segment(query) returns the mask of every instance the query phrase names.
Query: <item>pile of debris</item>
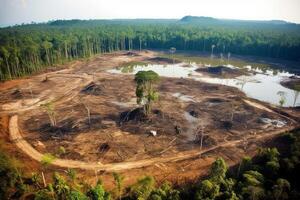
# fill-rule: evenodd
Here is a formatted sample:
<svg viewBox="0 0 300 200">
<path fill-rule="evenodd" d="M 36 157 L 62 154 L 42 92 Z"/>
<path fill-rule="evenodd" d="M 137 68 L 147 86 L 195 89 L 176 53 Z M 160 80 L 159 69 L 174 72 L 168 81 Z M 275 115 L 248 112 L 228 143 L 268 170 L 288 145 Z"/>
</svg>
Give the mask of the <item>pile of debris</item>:
<svg viewBox="0 0 300 200">
<path fill-rule="evenodd" d="M 97 83 L 91 82 L 82 89 L 81 92 L 89 95 L 95 95 L 97 96 L 102 94 L 102 90 L 101 86 L 96 84 Z"/>
</svg>

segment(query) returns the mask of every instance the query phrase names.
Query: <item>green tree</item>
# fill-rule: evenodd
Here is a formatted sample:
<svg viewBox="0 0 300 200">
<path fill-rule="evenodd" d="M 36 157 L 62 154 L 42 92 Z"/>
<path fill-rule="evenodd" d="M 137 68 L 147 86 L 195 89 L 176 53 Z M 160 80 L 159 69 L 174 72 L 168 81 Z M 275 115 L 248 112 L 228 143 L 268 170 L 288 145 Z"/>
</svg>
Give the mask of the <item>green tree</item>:
<svg viewBox="0 0 300 200">
<path fill-rule="evenodd" d="M 195 200 L 212 200 L 216 198 L 219 194 L 220 187 L 219 186 L 219 185 L 209 180 L 205 180 L 203 181 L 202 181 L 198 190 L 196 191 L 195 196 Z"/>
<path fill-rule="evenodd" d="M 176 48 L 175 47 L 171 47 L 170 50 L 169 50 L 172 56 L 173 63 L 173 65 L 175 61 L 174 58 L 174 53 L 176 52 Z"/>
<path fill-rule="evenodd" d="M 243 183 L 244 185 L 242 189 L 242 195 L 247 199 L 256 200 L 261 199 L 265 196 L 264 183 L 265 180 L 263 175 L 260 173 L 259 172 L 250 170 L 250 171 L 245 172 L 243 175 L 244 179 Z"/>
<path fill-rule="evenodd" d="M 153 177 L 147 176 L 143 178 L 138 180 L 132 187 L 131 185 L 130 192 L 130 196 L 134 199 L 143 200 L 147 200 L 152 192 L 155 188 L 155 181 Z"/>
<path fill-rule="evenodd" d="M 34 198 L 34 200 L 53 200 L 54 198 L 51 192 L 47 189 L 41 189 L 43 190 L 39 190 L 35 193 Z"/>
<path fill-rule="evenodd" d="M 227 170 L 227 166 L 223 158 L 217 158 L 213 164 L 212 163 L 210 174 L 210 180 L 215 181 L 213 182 L 219 183 L 225 179 Z"/>
<path fill-rule="evenodd" d="M 252 164 L 252 159 L 250 157 L 246 156 L 247 157 L 243 157 L 243 158 L 239 165 L 237 172 L 237 177 L 238 177 L 246 171 L 247 171 L 251 170 L 252 166 L 253 162 Z"/>
<path fill-rule="evenodd" d="M 180 192 L 177 190 L 173 189 L 170 183 L 169 182 L 165 182 L 157 189 L 153 190 L 149 198 L 147 199 L 152 200 L 180 200 Z"/>
<path fill-rule="evenodd" d="M 53 46 L 53 45 L 52 43 L 48 41 L 44 41 L 42 44 L 43 49 L 45 50 L 46 60 L 48 65 L 52 64 L 51 63 L 50 56 L 50 52 Z"/>
<path fill-rule="evenodd" d="M 69 194 L 68 196 L 68 200 L 89 200 L 89 199 L 86 195 L 79 191 L 72 190 Z"/>
<path fill-rule="evenodd" d="M 90 189 L 87 193 L 87 196 L 92 200 L 110 200 L 111 198 L 110 194 L 107 192 L 105 190 L 100 182 L 98 182 L 95 187 Z"/>
<path fill-rule="evenodd" d="M 8 74 L 8 78 L 10 79 L 12 78 L 12 74 L 8 60 L 10 55 L 9 51 L 3 46 L 0 48 L 0 55 L 4 58 L 7 69 Z"/>
<path fill-rule="evenodd" d="M 259 199 L 263 200 L 265 196 L 265 192 L 264 188 L 257 186 L 250 186 L 252 185 L 248 186 L 243 188 L 242 193 L 245 199 L 254 200 L 261 200 Z"/>
<path fill-rule="evenodd" d="M 123 190 L 122 186 L 124 178 L 123 176 L 119 174 L 114 172 L 113 175 L 116 187 L 118 194 L 119 199 L 121 200 Z"/>
<path fill-rule="evenodd" d="M 41 105 L 47 113 L 50 120 L 51 125 L 54 127 L 55 127 L 57 123 L 56 119 L 56 115 L 55 108 L 52 102 L 49 102 Z"/>
<path fill-rule="evenodd" d="M 1 148 L 0 155 L 0 199 L 8 199 L 11 193 L 13 193 L 13 189 L 17 183 L 19 178 L 19 174 L 14 166 L 14 164 L 10 158 L 3 152 L 1 152 L 2 150 Z"/>
<path fill-rule="evenodd" d="M 277 179 L 276 183 L 272 188 L 273 192 L 272 193 L 275 200 L 284 200 L 289 199 L 289 192 L 291 187 L 289 181 L 285 180 L 287 179 L 282 179 L 280 178 L 278 179 Z"/>
<path fill-rule="evenodd" d="M 56 194 L 59 199 L 67 199 L 67 197 L 70 193 L 70 187 L 66 182 L 63 177 L 59 175 L 59 174 L 55 172 L 53 176 L 53 187 Z"/>
<path fill-rule="evenodd" d="M 51 163 L 56 159 L 55 156 L 52 155 L 48 153 L 46 154 L 44 154 L 41 161 L 42 167 L 43 168 L 42 172 L 41 172 L 44 185 L 45 188 L 47 184 L 44 174 L 44 170 L 46 170 Z"/>
<path fill-rule="evenodd" d="M 153 101 L 156 101 L 158 98 L 158 92 L 155 91 L 153 87 L 153 84 L 157 82 L 159 79 L 159 75 L 153 71 L 151 70 L 147 71 L 139 71 L 139 72 L 135 74 L 136 89 L 137 103 L 143 105 L 145 114 L 148 115 L 150 114 L 152 106 L 151 106 Z"/>
<path fill-rule="evenodd" d="M 278 91 L 277 94 L 277 96 L 278 94 L 280 98 L 279 100 L 279 104 L 282 108 L 283 106 L 286 102 L 286 93 L 282 91 Z"/>
</svg>

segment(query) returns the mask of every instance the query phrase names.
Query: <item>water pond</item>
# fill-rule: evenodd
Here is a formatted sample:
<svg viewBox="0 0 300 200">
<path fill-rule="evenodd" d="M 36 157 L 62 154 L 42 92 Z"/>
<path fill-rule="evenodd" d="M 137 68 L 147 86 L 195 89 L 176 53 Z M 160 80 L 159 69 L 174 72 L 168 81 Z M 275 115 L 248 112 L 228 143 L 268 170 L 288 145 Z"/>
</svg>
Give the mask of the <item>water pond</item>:
<svg viewBox="0 0 300 200">
<path fill-rule="evenodd" d="M 195 71 L 199 67 L 195 64 L 186 65 L 186 63 L 180 63 L 176 64 L 160 65 L 158 64 L 140 65 L 123 67 L 109 70 L 110 73 L 121 73 L 134 74 L 142 70 L 152 70 L 159 74 L 160 76 L 178 78 L 190 78 L 195 80 L 209 83 L 225 85 L 235 87 L 241 90 L 248 96 L 255 99 L 277 105 L 279 105 L 281 102 L 283 106 L 288 107 L 300 106 L 299 90 L 297 91 L 284 87 L 280 84 L 281 81 L 291 76 L 295 75 L 287 72 L 280 72 L 270 69 L 265 71 L 249 66 L 243 67 L 249 71 L 249 75 L 245 75 L 234 78 L 219 78 L 211 77 Z M 236 68 L 229 64 L 227 67 L 232 68 Z"/>
</svg>

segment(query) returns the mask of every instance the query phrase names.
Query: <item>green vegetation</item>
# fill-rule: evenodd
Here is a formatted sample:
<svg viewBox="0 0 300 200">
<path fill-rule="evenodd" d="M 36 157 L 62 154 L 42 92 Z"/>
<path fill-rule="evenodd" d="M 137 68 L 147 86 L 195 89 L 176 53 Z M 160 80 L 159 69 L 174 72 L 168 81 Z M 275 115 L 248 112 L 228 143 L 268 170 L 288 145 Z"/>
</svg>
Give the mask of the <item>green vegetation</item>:
<svg viewBox="0 0 300 200">
<path fill-rule="evenodd" d="M 52 154 L 46 153 L 48 154 L 44 154 L 42 158 L 42 164 L 46 166 L 50 164 L 56 159 L 55 156 L 52 155 Z"/>
<path fill-rule="evenodd" d="M 279 95 L 280 99 L 279 100 L 279 105 L 282 107 L 286 102 L 286 96 L 285 92 L 281 91 L 279 91 L 278 90 L 277 95 Z"/>
<path fill-rule="evenodd" d="M 133 200 L 137 199 L 142 200 L 178 200 L 182 199 L 207 200 L 217 200 L 221 199 L 234 200 L 285 200 L 290 199 L 295 200 L 300 198 L 300 186 L 299 181 L 300 173 L 300 144 L 299 129 L 292 133 L 288 133 L 277 138 L 278 142 L 286 146 L 279 152 L 277 148 L 268 148 L 260 149 L 258 153 L 254 158 L 246 157 L 236 166 L 229 169 L 223 159 L 218 157 L 212 165 L 210 172 L 207 177 L 194 184 L 183 185 L 177 188 L 173 188 L 170 183 L 166 182 L 158 186 L 154 178 L 150 176 L 143 177 L 134 184 L 126 188 L 123 188 L 123 181 L 124 177 L 116 173 L 113 174 L 116 186 L 112 191 L 106 191 L 100 181 L 93 187 L 82 180 L 77 178 L 75 170 L 67 170 L 66 177 L 56 172 L 53 175 L 52 182 L 44 186 L 41 183 L 42 179 L 37 173 L 33 173 L 29 181 L 22 181 L 29 178 L 20 173 L 20 169 L 11 158 L 1 151 L 0 152 L 0 199 L 18 199 L 23 198 L 41 200 L 47 199 L 72 200 L 99 200 L 120 199 Z"/>
<path fill-rule="evenodd" d="M 56 118 L 56 114 L 54 104 L 51 102 L 47 102 L 49 103 L 42 104 L 41 106 L 47 113 L 50 120 L 51 126 L 55 127 L 57 123 Z"/>
<path fill-rule="evenodd" d="M 133 62 L 128 62 L 117 67 L 117 69 L 121 69 L 121 72 L 124 73 L 132 73 L 135 67 L 140 66 L 147 66 L 148 64 L 148 63 L 137 61 L 131 61 Z"/>
<path fill-rule="evenodd" d="M 135 76 L 135 81 L 137 85 L 136 88 L 137 103 L 143 105 L 145 114 L 148 115 L 150 114 L 151 110 L 151 106 L 152 102 L 157 100 L 159 93 L 154 90 L 153 85 L 155 83 L 159 80 L 159 75 L 153 71 L 151 70 L 147 71 L 139 71 Z"/>
<path fill-rule="evenodd" d="M 180 20 L 125 20 L 121 21 L 113 20 L 60 20 L 42 24 L 35 24 L 2 28 L 0 30 L 0 80 L 5 80 L 18 77 L 38 71 L 45 67 L 64 63 L 76 59 L 83 58 L 87 58 L 96 54 L 120 50 L 165 49 L 173 48 L 179 50 L 184 50 L 201 51 L 215 55 L 222 55 L 220 60 L 226 60 L 223 55 L 229 60 L 231 54 L 263 56 L 267 57 L 280 58 L 292 60 L 299 60 L 300 50 L 300 29 L 299 25 L 284 23 L 278 24 L 270 22 L 260 23 L 252 22 L 212 20 L 211 19 L 187 20 L 189 18 L 184 18 Z"/>
<path fill-rule="evenodd" d="M 21 166 L 15 162 L 15 160 L 11 158 L 3 152 L 1 148 L 0 155 L 0 199 L 7 199 L 10 197 L 10 193 L 12 193 L 16 192 L 16 194 L 21 195 L 26 189 L 26 187 L 23 182 L 22 175 L 20 171 Z"/>
<path fill-rule="evenodd" d="M 115 182 L 117 192 L 117 196 L 119 199 L 120 200 L 121 200 L 123 191 L 123 187 L 122 185 L 124 178 L 123 176 L 117 173 L 113 173 L 113 175 Z"/>
</svg>

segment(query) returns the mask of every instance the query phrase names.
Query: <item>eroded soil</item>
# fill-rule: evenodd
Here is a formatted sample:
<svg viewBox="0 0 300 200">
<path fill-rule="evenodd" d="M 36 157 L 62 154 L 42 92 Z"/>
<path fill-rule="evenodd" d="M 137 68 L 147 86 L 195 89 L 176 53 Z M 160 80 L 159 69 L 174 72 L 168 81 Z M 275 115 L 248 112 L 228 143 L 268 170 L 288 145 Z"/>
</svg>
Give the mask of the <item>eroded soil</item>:
<svg viewBox="0 0 300 200">
<path fill-rule="evenodd" d="M 208 149 L 230 141 L 234 145 L 218 148 L 202 156 L 174 162 L 155 162 L 142 168 L 126 170 L 126 183 L 131 183 L 137 178 L 145 174 L 154 175 L 159 181 L 168 180 L 180 183 L 193 180 L 197 176 L 205 174 L 210 164 L 216 156 L 222 156 L 231 164 L 237 162 L 239 158 L 245 155 L 253 155 L 256 149 L 263 144 L 262 136 L 269 133 L 285 131 L 294 128 L 298 123 L 299 111 L 288 112 L 295 116 L 291 118 L 283 112 L 278 113 L 278 108 L 274 110 L 270 105 L 250 99 L 237 89 L 225 86 L 210 84 L 188 79 L 179 79 L 162 77 L 156 87 L 160 94 L 159 101 L 154 104 L 151 116 L 147 118 L 139 116 L 138 107 L 135 97 L 135 86 L 133 75 L 108 73 L 107 70 L 131 61 L 156 62 L 170 62 L 170 60 L 162 60 L 156 57 L 155 52 L 122 52 L 97 56 L 89 60 L 76 62 L 70 68 L 38 75 L 23 80 L 1 83 L 0 106 L 0 115 L 6 131 L 8 115 L 18 115 L 18 124 L 21 134 L 25 140 L 40 153 L 50 153 L 64 159 L 93 163 L 109 164 L 135 161 L 176 156 L 187 152 L 200 150 L 200 139 L 203 132 L 203 146 L 201 150 Z M 52 101 L 57 123 L 55 127 L 51 126 L 48 114 L 41 105 Z M 94 172 L 85 172 L 80 175 L 94 179 Z M 101 171 L 102 176 L 110 180 L 109 175 L 105 171 Z M 149 131 L 157 131 L 157 136 L 151 135 Z M 3 137 L 7 139 L 7 132 L 2 131 Z M 58 151 L 61 147 L 65 148 L 65 153 Z M 8 146 L 13 146 L 13 140 Z"/>
</svg>

